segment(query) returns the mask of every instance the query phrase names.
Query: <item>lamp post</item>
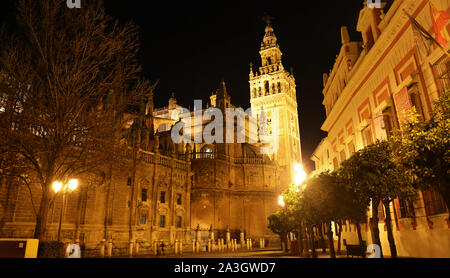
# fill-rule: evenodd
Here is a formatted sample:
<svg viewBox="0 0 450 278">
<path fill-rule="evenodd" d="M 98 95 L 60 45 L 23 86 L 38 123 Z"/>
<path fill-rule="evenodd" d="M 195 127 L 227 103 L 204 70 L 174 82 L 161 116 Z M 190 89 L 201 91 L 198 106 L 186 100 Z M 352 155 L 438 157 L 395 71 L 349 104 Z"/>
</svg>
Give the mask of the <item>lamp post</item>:
<svg viewBox="0 0 450 278">
<path fill-rule="evenodd" d="M 65 206 L 66 200 L 66 195 L 67 191 L 72 192 L 77 189 L 79 181 L 75 179 L 73 179 L 63 185 L 63 183 L 59 181 L 55 181 L 53 184 L 53 189 L 57 195 L 61 190 L 63 194 L 62 206 L 61 207 L 59 223 L 57 240 L 60 241 L 60 237 L 62 224 L 63 214 Z"/>
</svg>

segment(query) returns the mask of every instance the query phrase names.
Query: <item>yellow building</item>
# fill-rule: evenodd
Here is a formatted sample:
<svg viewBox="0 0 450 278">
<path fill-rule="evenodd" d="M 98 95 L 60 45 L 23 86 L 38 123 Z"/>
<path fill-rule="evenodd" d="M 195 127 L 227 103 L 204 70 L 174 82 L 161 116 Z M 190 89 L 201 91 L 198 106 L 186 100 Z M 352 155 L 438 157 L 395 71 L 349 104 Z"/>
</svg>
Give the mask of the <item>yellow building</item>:
<svg viewBox="0 0 450 278">
<path fill-rule="evenodd" d="M 402 120 L 403 112 L 413 107 L 427 120 L 433 108 L 433 102 L 440 97 L 443 91 L 450 89 L 449 71 L 450 60 L 439 47 L 432 46 L 414 33 L 412 24 L 407 14 L 410 15 L 436 38 L 431 7 L 449 13 L 449 0 L 395 0 L 389 7 L 384 3 L 378 8 L 370 8 L 365 4 L 360 13 L 357 28 L 363 38 L 363 42 L 351 42 L 346 26 L 341 28 L 342 46 L 331 73 L 324 75 L 324 104 L 327 116 L 321 129 L 328 133 L 314 152 L 312 159 L 315 163 L 317 173 L 329 170 L 333 171 L 356 151 L 379 140 L 383 140 L 390 136 L 393 129 L 398 128 Z M 450 226 L 448 211 L 441 197 L 436 192 L 421 192 L 418 199 L 413 202 L 396 200 L 391 208 L 392 217 L 395 221 L 394 235 L 399 256 L 424 257 L 450 257 Z M 384 214 L 379 207 L 380 228 L 383 252 L 389 255 L 389 247 L 384 222 Z M 343 238 L 350 244 L 358 242 L 355 227 L 348 223 L 344 228 Z M 371 240 L 368 224 L 363 226 L 363 237 L 369 244 Z M 439 29 L 439 33 L 448 32 L 450 26 L 447 21 L 447 25 Z"/>
</svg>

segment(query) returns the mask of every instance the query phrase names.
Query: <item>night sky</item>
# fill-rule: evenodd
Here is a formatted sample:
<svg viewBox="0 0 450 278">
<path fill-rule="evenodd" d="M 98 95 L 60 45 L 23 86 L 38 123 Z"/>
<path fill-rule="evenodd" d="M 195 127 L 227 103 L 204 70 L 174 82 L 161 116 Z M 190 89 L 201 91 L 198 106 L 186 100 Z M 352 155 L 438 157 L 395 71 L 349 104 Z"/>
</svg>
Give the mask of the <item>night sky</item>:
<svg viewBox="0 0 450 278">
<path fill-rule="evenodd" d="M 144 67 L 145 75 L 153 81 L 160 81 L 155 93 L 155 107 L 166 106 L 171 92 L 175 92 L 180 105 L 186 107 L 193 106 L 193 99 L 202 99 L 206 102 L 213 91 L 217 89 L 221 78 L 225 79 L 233 103 L 246 109 L 250 107 L 249 72 L 249 62 L 254 63 L 254 69 L 260 66 L 259 48 L 264 34 L 265 23 L 261 19 L 266 13 L 274 18 L 273 24 L 283 55 L 283 63 L 286 69 L 294 68 L 297 87 L 303 158 L 306 170 L 313 170 L 310 158 L 315 148 L 326 134 L 320 130 L 321 126 L 325 119 L 325 111 L 322 105 L 322 75 L 329 72 L 340 49 L 340 27 L 344 25 L 348 26 L 352 40 L 360 40 L 360 35 L 355 31 L 359 13 L 363 6 L 363 0 L 291 1 L 273 1 L 269 4 L 262 1 L 219 2 L 179 1 L 149 1 L 135 0 L 119 1 L 105 0 L 109 15 L 123 22 L 133 21 L 140 27 L 141 47 L 140 60 Z M 0 22 L 11 23 L 15 19 L 14 0 L 2 0 L 0 4 Z"/>
</svg>

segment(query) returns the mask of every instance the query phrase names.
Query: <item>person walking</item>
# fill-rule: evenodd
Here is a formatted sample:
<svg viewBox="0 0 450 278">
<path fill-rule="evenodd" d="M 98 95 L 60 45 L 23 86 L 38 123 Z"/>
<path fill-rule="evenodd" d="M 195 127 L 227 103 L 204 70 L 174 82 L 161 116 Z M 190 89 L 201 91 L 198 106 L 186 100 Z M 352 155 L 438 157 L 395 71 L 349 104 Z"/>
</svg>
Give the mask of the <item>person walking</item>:
<svg viewBox="0 0 450 278">
<path fill-rule="evenodd" d="M 165 246 L 164 242 L 161 242 L 160 248 L 161 252 L 161 255 L 164 256 L 165 254 L 165 248 L 164 250 Z"/>
</svg>

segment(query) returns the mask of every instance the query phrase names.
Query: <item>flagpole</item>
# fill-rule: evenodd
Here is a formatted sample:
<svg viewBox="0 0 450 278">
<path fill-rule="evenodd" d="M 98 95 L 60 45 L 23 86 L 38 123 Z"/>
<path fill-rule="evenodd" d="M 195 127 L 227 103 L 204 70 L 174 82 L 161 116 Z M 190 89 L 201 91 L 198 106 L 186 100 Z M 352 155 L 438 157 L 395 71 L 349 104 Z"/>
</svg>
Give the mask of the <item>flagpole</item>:
<svg viewBox="0 0 450 278">
<path fill-rule="evenodd" d="M 436 44 L 444 53 L 449 59 L 450 57 L 450 53 L 435 39 L 434 39 L 432 35 L 428 33 L 424 27 L 419 23 L 404 9 L 403 10 L 403 11 L 409 18 L 411 22 L 411 24 L 418 25 L 419 30 L 427 35 L 428 39 L 432 40 L 432 42 Z"/>
</svg>

